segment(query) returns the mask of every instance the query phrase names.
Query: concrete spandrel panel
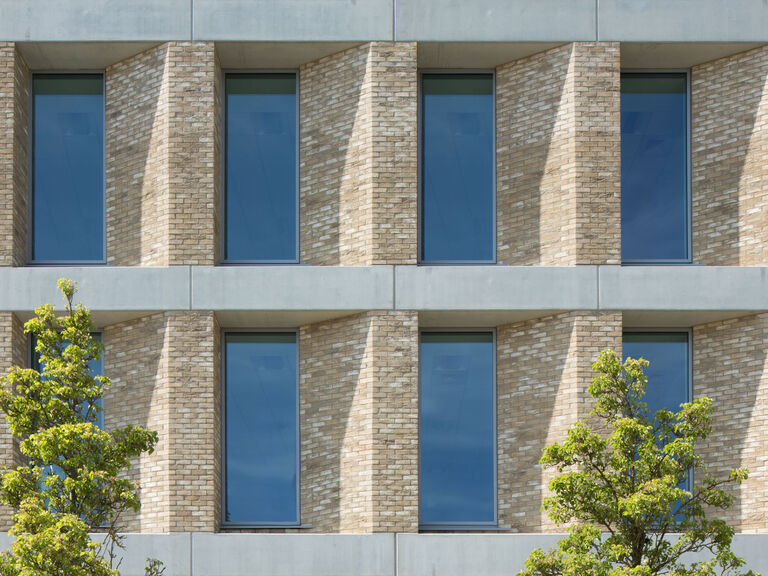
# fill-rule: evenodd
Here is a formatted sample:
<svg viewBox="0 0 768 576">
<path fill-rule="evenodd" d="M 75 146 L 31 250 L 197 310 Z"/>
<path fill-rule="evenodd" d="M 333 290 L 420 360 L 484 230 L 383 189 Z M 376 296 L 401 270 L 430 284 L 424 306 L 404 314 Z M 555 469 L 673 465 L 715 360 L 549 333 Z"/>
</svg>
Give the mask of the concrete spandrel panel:
<svg viewBox="0 0 768 576">
<path fill-rule="evenodd" d="M 165 568 L 165 576 L 187 576 L 192 574 L 190 553 L 191 541 L 191 534 L 187 533 L 163 534 L 140 534 L 132 533 L 124 535 L 124 549 L 117 551 L 116 561 L 120 562 L 119 569 L 121 576 L 144 576 L 148 559 L 156 559 L 162 562 Z M 93 535 L 92 539 L 98 542 L 103 541 L 103 535 Z"/>
<path fill-rule="evenodd" d="M 696 310 L 700 311 L 715 310 L 742 310 L 747 311 L 768 310 L 768 267 L 735 267 L 689 266 L 600 266 L 599 294 L 601 310 L 664 310 L 675 311 Z"/>
<path fill-rule="evenodd" d="M 0 0 L 0 40 L 27 41 L 141 41 L 190 40 L 191 24 L 191 3 L 186 0 Z"/>
<path fill-rule="evenodd" d="M 393 0 L 195 0 L 194 11 L 194 40 L 263 41 L 392 41 Z"/>
<path fill-rule="evenodd" d="M 599 41 L 654 42 L 768 42 L 768 3 L 761 0 L 599 0 L 598 35 Z"/>
<path fill-rule="evenodd" d="M 193 573 L 208 576 L 248 576 L 262 574 L 273 576 L 394 576 L 394 534 L 206 534 L 192 534 L 192 561 Z"/>
<path fill-rule="evenodd" d="M 589 41 L 595 39 L 595 0 L 474 0 L 470 2 L 465 0 L 398 0 L 396 4 L 395 29 L 395 40 L 400 41 L 550 41 L 564 42 L 579 40 Z"/>
<path fill-rule="evenodd" d="M 597 309 L 597 266 L 556 267 L 512 266 L 430 266 L 410 267 L 400 266 L 396 268 L 395 287 L 396 309 L 409 310 L 584 310 Z"/>
</svg>

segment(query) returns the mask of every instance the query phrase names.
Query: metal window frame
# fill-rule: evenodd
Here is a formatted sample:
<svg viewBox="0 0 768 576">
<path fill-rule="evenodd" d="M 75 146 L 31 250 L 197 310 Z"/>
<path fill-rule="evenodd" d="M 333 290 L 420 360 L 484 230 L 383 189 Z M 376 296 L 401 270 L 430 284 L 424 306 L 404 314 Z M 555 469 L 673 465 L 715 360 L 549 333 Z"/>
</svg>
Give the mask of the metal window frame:
<svg viewBox="0 0 768 576">
<path fill-rule="evenodd" d="M 503 531 L 498 527 L 499 521 L 498 504 L 499 500 L 498 463 L 499 458 L 498 449 L 499 445 L 498 412 L 497 359 L 497 328 L 480 327 L 480 328 L 465 327 L 459 328 L 441 327 L 432 329 L 424 328 L 419 328 L 418 364 L 419 368 L 418 387 L 418 468 L 419 495 L 418 510 L 419 519 L 418 528 L 419 532 L 456 531 Z M 490 522 L 436 522 L 422 523 L 421 518 L 421 503 L 422 499 L 421 478 L 422 445 L 421 438 L 422 424 L 421 420 L 422 398 L 422 360 L 421 356 L 422 344 L 422 336 L 426 333 L 447 333 L 451 334 L 482 333 L 490 334 L 492 339 L 492 374 L 493 422 L 492 427 L 494 431 L 493 438 L 493 503 L 494 519 Z"/>
<path fill-rule="evenodd" d="M 677 68 L 654 68 L 640 69 L 630 68 L 621 70 L 619 75 L 630 74 L 639 75 L 684 74 L 686 86 L 686 135 L 685 139 L 686 149 L 686 188 L 685 192 L 686 209 L 685 213 L 686 221 L 686 247 L 687 257 L 682 259 L 621 259 L 621 264 L 631 266 L 662 265 L 686 265 L 693 264 L 693 238 L 692 183 L 692 105 L 691 72 L 690 68 L 681 69 Z"/>
<path fill-rule="evenodd" d="M 220 253 L 220 264 L 225 266 L 258 265 L 282 265 L 299 264 L 301 255 L 300 212 L 300 166 L 301 162 L 300 153 L 301 149 L 300 82 L 300 71 L 297 67 L 289 69 L 259 69 L 255 70 L 239 69 L 227 69 L 221 71 L 222 96 L 221 100 L 222 114 L 220 163 L 222 167 L 219 178 L 221 191 L 218 208 L 221 217 L 219 249 Z M 296 251 L 294 259 L 226 259 L 226 252 L 227 246 L 226 237 L 227 226 L 226 217 L 228 186 L 228 172 L 227 159 L 228 137 L 227 129 L 228 119 L 227 92 L 226 81 L 229 76 L 246 75 L 268 75 L 270 74 L 293 74 L 295 79 L 296 94 L 296 171 L 295 194 L 296 207 L 295 222 L 295 239 Z"/>
<path fill-rule="evenodd" d="M 687 396 L 685 402 L 692 402 L 694 399 L 693 374 L 693 330 L 690 328 L 630 328 L 622 328 L 622 362 L 625 357 L 623 349 L 625 334 L 658 334 L 671 333 L 686 334 L 687 342 L 687 350 L 686 359 L 687 365 L 686 376 L 688 381 L 686 386 Z M 692 468 L 688 473 L 689 488 L 693 491 L 694 485 L 694 471 Z"/>
<path fill-rule="evenodd" d="M 30 72 L 30 84 L 28 94 L 28 103 L 29 115 L 28 119 L 27 190 L 27 207 L 26 222 L 27 226 L 26 243 L 26 266 L 102 266 L 107 264 L 107 232 L 106 219 L 107 215 L 106 178 L 106 144 L 107 120 L 106 116 L 107 98 L 106 71 L 102 69 L 83 69 L 81 70 L 37 70 Z M 102 258 L 91 260 L 49 260 L 33 259 L 34 247 L 34 149 L 34 139 L 35 131 L 34 80 L 35 76 L 47 76 L 98 75 L 102 77 L 103 103 L 102 115 L 103 119 L 102 156 Z"/>
<path fill-rule="evenodd" d="M 221 420 L 220 424 L 221 444 L 221 503 L 220 524 L 221 530 L 303 528 L 308 527 L 301 523 L 302 512 L 301 507 L 301 465 L 300 372 L 299 330 L 290 328 L 277 328 L 273 329 L 222 329 L 220 333 L 220 351 L 221 355 L 220 370 L 220 399 Z M 266 334 L 291 333 L 295 335 L 296 341 L 296 483 L 296 500 L 297 520 L 288 522 L 231 522 L 226 520 L 227 502 L 227 460 L 226 456 L 227 452 L 226 428 L 227 418 L 226 385 L 226 338 L 228 334 L 239 334 Z"/>
<path fill-rule="evenodd" d="M 480 68 L 458 69 L 454 68 L 446 69 L 436 69 L 428 68 L 419 70 L 418 75 L 417 106 L 417 187 L 418 191 L 417 212 L 417 264 L 421 266 L 450 266 L 454 265 L 471 266 L 494 265 L 498 263 L 497 212 L 498 208 L 497 157 L 497 93 L 496 70 Z M 423 258 L 423 233 L 424 229 L 423 222 L 424 211 L 423 207 L 424 187 L 423 131 L 424 127 L 423 116 L 423 78 L 430 75 L 467 75 L 486 76 L 490 75 L 492 83 L 492 122 L 493 126 L 492 137 L 492 192 L 493 196 L 492 205 L 492 248 L 493 258 L 489 260 L 427 260 Z"/>
</svg>

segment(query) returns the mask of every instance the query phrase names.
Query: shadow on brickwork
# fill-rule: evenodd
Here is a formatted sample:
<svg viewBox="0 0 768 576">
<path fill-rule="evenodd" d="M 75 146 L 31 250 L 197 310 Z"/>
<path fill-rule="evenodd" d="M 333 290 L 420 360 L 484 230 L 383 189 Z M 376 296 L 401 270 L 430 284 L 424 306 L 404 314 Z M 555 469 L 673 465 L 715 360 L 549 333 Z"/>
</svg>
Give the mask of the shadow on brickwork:
<svg viewBox="0 0 768 576">
<path fill-rule="evenodd" d="M 366 101 L 362 92 L 366 77 L 369 46 L 363 45 L 327 57 L 302 67 L 300 73 L 301 125 L 300 148 L 300 211 L 301 263 L 320 265 L 352 265 L 364 263 L 364 218 L 371 216 L 365 212 L 365 195 L 371 192 L 363 186 L 370 172 L 370 103 Z"/>
<path fill-rule="evenodd" d="M 547 444 L 564 438 L 568 428 L 579 417 L 572 403 L 578 396 L 577 380 L 573 366 L 569 364 L 569 353 L 577 336 L 574 319 L 566 315 L 558 315 L 499 327 L 497 334 L 498 494 L 499 525 L 515 532 L 544 532 L 558 531 L 544 513 L 540 511 L 548 479 L 538 462 L 543 449 Z"/>
<path fill-rule="evenodd" d="M 496 87 L 497 145 L 497 254 L 499 262 L 508 265 L 534 265 L 547 264 L 551 253 L 558 248 L 553 243 L 560 243 L 560 236 L 550 238 L 545 228 L 556 226 L 556 213 L 562 210 L 564 186 L 570 157 L 567 119 L 562 117 L 569 103 L 566 99 L 566 83 L 573 46 L 567 45 L 497 67 Z"/>
<path fill-rule="evenodd" d="M 768 531 L 768 468 L 765 463 L 768 452 L 768 351 L 768 313 L 696 326 L 693 330 L 694 376 L 693 389 L 694 397 L 707 396 L 713 400 L 714 411 L 712 432 L 700 451 L 711 473 L 717 476 L 727 475 L 729 468 L 748 467 L 751 475 L 735 492 L 737 496 L 732 507 L 726 513 L 716 512 L 714 516 L 723 517 L 738 531 L 763 532 Z"/>
<path fill-rule="evenodd" d="M 692 68 L 692 92 L 693 258 L 696 263 L 711 265 L 766 265 L 765 230 L 765 215 L 757 202 L 760 196 L 765 197 L 765 150 L 768 144 L 765 122 L 768 117 L 768 99 L 767 76 L 768 48 L 763 47 Z"/>
</svg>

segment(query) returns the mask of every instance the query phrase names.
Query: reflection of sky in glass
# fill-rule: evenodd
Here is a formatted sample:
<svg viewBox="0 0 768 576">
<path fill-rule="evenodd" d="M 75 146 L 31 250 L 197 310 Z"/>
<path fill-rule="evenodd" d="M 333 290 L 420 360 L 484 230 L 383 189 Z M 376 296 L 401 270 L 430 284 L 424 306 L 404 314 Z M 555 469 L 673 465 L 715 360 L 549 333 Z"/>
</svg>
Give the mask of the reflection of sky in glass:
<svg viewBox="0 0 768 576">
<path fill-rule="evenodd" d="M 296 79 L 294 74 L 266 74 L 262 75 L 231 75 L 227 76 L 226 185 L 226 260 L 295 260 L 297 256 L 296 233 L 297 217 L 296 194 L 297 147 L 296 138 Z"/>
<path fill-rule="evenodd" d="M 297 482 L 297 450 L 298 446 L 296 345 L 295 334 L 288 333 L 266 334 L 227 334 L 226 344 L 226 521 L 246 523 L 298 523 Z"/>
<path fill-rule="evenodd" d="M 34 98 L 33 143 L 33 259 L 40 261 L 97 261 L 103 259 L 104 171 L 104 104 L 102 75 L 36 75 L 33 82 Z"/>
<path fill-rule="evenodd" d="M 460 524 L 480 522 L 491 523 L 495 521 L 495 454 L 493 352 L 492 334 L 486 333 L 455 334 L 422 334 L 420 365 L 420 520 L 421 524 L 442 523 Z"/>
<path fill-rule="evenodd" d="M 660 409 L 679 411 L 681 403 L 690 401 L 688 379 L 688 333 L 625 333 L 623 340 L 623 357 L 642 358 L 648 360 L 650 364 L 645 373 L 648 379 L 647 390 L 644 400 L 647 404 L 651 414 Z M 687 483 L 681 487 L 687 487 Z"/>
<path fill-rule="evenodd" d="M 687 143 L 686 74 L 623 74 L 621 102 L 621 161 L 622 259 L 627 260 L 659 260 L 688 258 L 687 222 Z"/>
<path fill-rule="evenodd" d="M 426 261 L 492 261 L 494 240 L 493 218 L 494 202 L 494 120 L 492 75 L 424 75 L 422 86 L 422 259 Z"/>
</svg>

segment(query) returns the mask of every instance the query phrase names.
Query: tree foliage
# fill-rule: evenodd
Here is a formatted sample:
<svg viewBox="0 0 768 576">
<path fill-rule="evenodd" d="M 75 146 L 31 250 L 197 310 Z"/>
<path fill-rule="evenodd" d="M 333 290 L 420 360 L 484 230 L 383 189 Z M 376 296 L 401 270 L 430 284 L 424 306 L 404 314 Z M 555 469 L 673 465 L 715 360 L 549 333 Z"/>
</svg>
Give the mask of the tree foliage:
<svg viewBox="0 0 768 576">
<path fill-rule="evenodd" d="M 139 426 L 128 426 L 107 432 L 96 425 L 101 399 L 111 383 L 107 377 L 93 375 L 90 366 L 101 357 L 102 345 L 91 337 L 93 327 L 89 311 L 81 304 L 73 305 L 74 282 L 60 279 L 58 285 L 67 303 L 64 316 L 56 316 L 54 306 L 47 304 L 35 309 L 36 317 L 25 323 L 25 332 L 33 336 L 41 370 L 12 367 L 6 376 L 0 379 L 0 407 L 4 411 L 12 434 L 18 438 L 25 464 L 4 472 L 0 489 L 0 502 L 15 509 L 11 533 L 16 539 L 11 549 L 0 555 L 0 576 L 118 576 L 114 552 L 120 544 L 117 527 L 121 513 L 127 510 L 137 511 L 140 505 L 136 486 L 121 474 L 130 465 L 130 459 L 153 450 L 158 438 L 155 432 Z M 92 542 L 89 532 L 104 532 L 103 542 Z"/>
<path fill-rule="evenodd" d="M 557 469 L 558 474 L 549 484 L 552 495 L 544 500 L 543 507 L 556 523 L 569 525 L 569 535 L 552 551 L 533 550 L 526 563 L 526 568 L 517 576 L 692 576 L 739 575 L 744 562 L 730 551 L 734 531 L 723 520 L 707 518 L 707 510 L 728 509 L 733 499 L 726 486 L 747 479 L 747 469 L 733 469 L 727 478 L 715 478 L 709 474 L 695 447 L 710 434 L 711 399 L 705 397 L 681 405 L 679 411 L 660 410 L 652 415 L 643 401 L 647 382 L 644 370 L 649 364 L 645 360 L 628 358 L 623 364 L 615 352 L 605 350 L 591 367 L 597 374 L 589 388 L 595 404 L 590 422 L 578 422 L 569 430 L 565 442 L 545 447 L 540 463 L 545 467 Z M 691 491 L 685 490 L 685 481 L 692 472 L 696 483 Z M 743 576 L 760 576 L 750 570 Z"/>
</svg>

